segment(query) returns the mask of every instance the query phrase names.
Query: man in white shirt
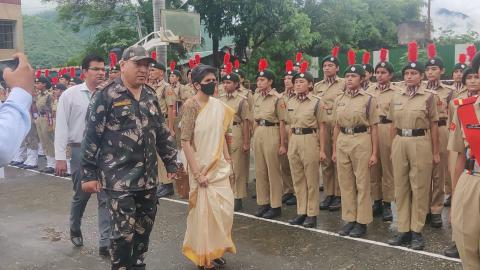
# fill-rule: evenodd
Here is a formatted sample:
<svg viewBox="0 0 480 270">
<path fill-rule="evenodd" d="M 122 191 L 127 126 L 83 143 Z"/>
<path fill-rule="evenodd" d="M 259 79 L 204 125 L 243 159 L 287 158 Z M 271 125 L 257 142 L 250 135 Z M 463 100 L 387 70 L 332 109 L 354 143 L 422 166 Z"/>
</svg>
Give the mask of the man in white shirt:
<svg viewBox="0 0 480 270">
<path fill-rule="evenodd" d="M 71 167 L 74 193 L 71 205 L 70 222 L 70 238 L 73 244 L 78 247 L 83 245 L 83 237 L 81 231 L 81 220 L 91 193 L 87 193 L 83 192 L 81 187 L 82 171 L 80 166 L 81 158 L 81 143 L 83 139 L 85 127 L 85 120 L 91 96 L 99 85 L 105 81 L 105 66 L 103 58 L 96 56 L 86 56 L 82 62 L 82 71 L 85 76 L 85 82 L 81 84 L 73 86 L 68 89 L 60 96 L 57 108 L 55 132 L 55 152 L 56 166 L 55 170 L 57 175 L 64 175 L 67 170 L 67 146 L 71 147 Z M 97 193 L 98 205 L 98 217 L 100 237 L 99 242 L 99 255 L 104 256 L 109 256 L 109 251 L 110 241 L 109 216 L 106 204 L 106 197 L 104 192 Z"/>
</svg>

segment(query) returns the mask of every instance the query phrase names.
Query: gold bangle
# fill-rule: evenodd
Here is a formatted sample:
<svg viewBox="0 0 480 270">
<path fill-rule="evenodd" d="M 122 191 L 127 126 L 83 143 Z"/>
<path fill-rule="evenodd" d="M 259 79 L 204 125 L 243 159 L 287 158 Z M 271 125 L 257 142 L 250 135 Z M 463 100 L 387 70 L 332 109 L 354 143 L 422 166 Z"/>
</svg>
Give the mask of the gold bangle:
<svg viewBox="0 0 480 270">
<path fill-rule="evenodd" d="M 198 180 L 202 175 L 201 173 L 196 173 L 198 174 L 194 174 L 194 180 Z"/>
</svg>

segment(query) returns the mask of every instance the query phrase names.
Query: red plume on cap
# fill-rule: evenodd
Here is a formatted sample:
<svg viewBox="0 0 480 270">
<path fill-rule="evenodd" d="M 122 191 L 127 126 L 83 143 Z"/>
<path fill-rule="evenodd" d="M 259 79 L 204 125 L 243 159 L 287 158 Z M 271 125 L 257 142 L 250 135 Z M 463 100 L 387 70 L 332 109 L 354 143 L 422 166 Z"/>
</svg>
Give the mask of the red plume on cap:
<svg viewBox="0 0 480 270">
<path fill-rule="evenodd" d="M 469 45 L 466 50 L 467 52 L 468 58 L 469 56 L 469 60 L 470 64 L 472 62 L 477 50 L 476 51 L 476 46 L 472 44 L 473 45 Z"/>
<path fill-rule="evenodd" d="M 300 64 L 301 61 L 303 57 L 303 54 L 300 52 L 299 51 L 296 55 L 296 63 Z"/>
<path fill-rule="evenodd" d="M 232 73 L 232 69 L 233 67 L 231 62 L 228 62 L 226 65 L 225 70 L 226 74 L 230 74 Z"/>
<path fill-rule="evenodd" d="M 65 68 L 62 68 L 62 75 L 67 73 L 67 68 L 63 67 Z"/>
<path fill-rule="evenodd" d="M 408 61 L 411 62 L 417 62 L 418 58 L 418 47 L 416 42 L 414 41 L 408 43 Z"/>
<path fill-rule="evenodd" d="M 75 67 L 71 67 L 70 70 L 70 76 L 71 78 L 75 77 Z"/>
<path fill-rule="evenodd" d="M 51 79 L 51 83 L 54 85 L 58 84 L 59 80 L 58 77 L 54 77 Z"/>
<path fill-rule="evenodd" d="M 235 70 L 241 69 L 240 68 L 240 63 L 238 59 L 237 58 L 234 62 L 234 66 Z"/>
<path fill-rule="evenodd" d="M 189 68 L 192 69 L 196 66 L 195 60 L 192 58 L 190 58 L 189 61 Z"/>
<path fill-rule="evenodd" d="M 225 52 L 223 64 L 226 66 L 228 62 L 229 64 L 230 60 L 230 54 L 228 51 L 226 54 Z"/>
<path fill-rule="evenodd" d="M 195 54 L 195 64 L 198 65 L 201 63 L 201 58 L 200 54 L 196 53 L 198 54 Z"/>
<path fill-rule="evenodd" d="M 37 70 L 35 74 L 35 76 L 37 79 L 41 77 L 42 70 L 41 72 L 41 70 Z"/>
<path fill-rule="evenodd" d="M 47 69 L 44 71 L 45 77 L 49 77 L 50 71 L 51 70 Z"/>
<path fill-rule="evenodd" d="M 429 43 L 427 46 L 427 54 L 429 59 L 431 59 L 437 56 L 437 54 L 436 47 L 434 43 Z"/>
<path fill-rule="evenodd" d="M 351 48 L 348 52 L 347 57 L 348 55 L 348 64 L 350 65 L 354 65 L 356 62 L 356 58 L 355 60 L 356 56 L 355 51 L 352 49 Z"/>
<path fill-rule="evenodd" d="M 308 63 L 307 61 L 303 61 L 301 64 L 300 70 L 300 74 L 301 72 L 302 74 L 306 72 L 308 68 Z"/>
<path fill-rule="evenodd" d="M 458 60 L 459 58 L 459 63 L 461 64 L 465 64 L 466 62 L 467 55 L 463 53 L 461 53 L 460 55 L 459 53 L 459 57 Z"/>
<path fill-rule="evenodd" d="M 157 59 L 157 55 L 156 50 L 153 50 L 151 53 L 151 58 L 156 61 Z"/>
<path fill-rule="evenodd" d="M 170 63 L 170 70 L 173 72 L 175 69 L 176 63 L 173 59 Z"/>
<path fill-rule="evenodd" d="M 384 48 L 383 47 L 380 51 L 380 61 L 382 62 L 386 62 L 387 60 L 388 50 Z"/>
<path fill-rule="evenodd" d="M 86 79 L 85 78 L 85 74 L 83 73 L 81 73 L 80 78 L 82 80 Z"/>
<path fill-rule="evenodd" d="M 110 63 L 110 67 L 114 67 L 117 63 L 117 57 L 116 53 L 112 52 L 109 55 Z"/>
<path fill-rule="evenodd" d="M 336 58 L 338 58 L 338 56 L 340 48 L 337 46 L 336 46 L 332 48 L 331 55 Z"/>
<path fill-rule="evenodd" d="M 287 60 L 286 63 L 286 71 L 287 73 L 293 70 L 293 64 L 292 60 Z"/>
<path fill-rule="evenodd" d="M 266 59 L 265 58 L 261 58 L 259 61 L 258 66 L 258 70 L 261 72 L 265 70 L 268 66 L 268 63 Z"/>
<path fill-rule="evenodd" d="M 362 64 L 364 64 L 365 65 L 370 63 L 370 56 L 371 56 L 370 52 L 366 51 L 363 53 L 362 60 Z"/>
</svg>

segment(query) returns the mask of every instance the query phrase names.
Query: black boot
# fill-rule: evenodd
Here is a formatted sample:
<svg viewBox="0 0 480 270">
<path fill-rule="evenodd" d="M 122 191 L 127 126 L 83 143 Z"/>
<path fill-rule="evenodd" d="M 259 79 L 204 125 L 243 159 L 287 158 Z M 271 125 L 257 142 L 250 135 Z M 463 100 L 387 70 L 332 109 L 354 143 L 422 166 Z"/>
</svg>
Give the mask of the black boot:
<svg viewBox="0 0 480 270">
<path fill-rule="evenodd" d="M 261 217 L 270 209 L 270 205 L 266 204 L 268 205 L 260 205 L 254 215 L 257 217 Z"/>
<path fill-rule="evenodd" d="M 430 223 L 431 227 L 436 228 L 441 228 L 442 226 L 442 218 L 441 214 L 431 214 L 431 218 Z"/>
<path fill-rule="evenodd" d="M 382 215 L 383 209 L 382 200 L 375 200 L 372 207 L 373 215 L 374 217 Z"/>
<path fill-rule="evenodd" d="M 344 236 L 348 236 L 355 226 L 356 222 L 349 222 L 345 224 L 344 224 L 338 233 L 339 235 Z"/>
<path fill-rule="evenodd" d="M 311 216 L 313 217 L 308 216 L 303 223 L 303 227 L 308 228 L 316 228 L 317 222 L 317 217 L 315 216 Z"/>
<path fill-rule="evenodd" d="M 412 233 L 410 232 L 403 232 L 398 234 L 393 238 L 388 240 L 388 244 L 391 245 L 396 246 L 407 245 L 411 243 L 412 237 Z"/>
<path fill-rule="evenodd" d="M 412 235 L 411 248 L 414 250 L 423 250 L 425 246 L 425 242 L 423 237 L 421 233 L 413 232 L 412 231 Z"/>
<path fill-rule="evenodd" d="M 393 216 L 391 208 L 391 203 L 389 202 L 383 202 L 383 221 L 391 221 L 393 220 Z"/>
<path fill-rule="evenodd" d="M 266 219 L 273 219 L 277 217 L 281 216 L 281 207 L 276 207 L 278 208 L 271 208 L 265 213 L 264 213 L 262 217 Z"/>
<path fill-rule="evenodd" d="M 157 198 L 169 197 L 175 194 L 174 193 L 173 183 L 169 183 L 171 184 L 163 184 L 158 188 L 157 193 Z"/>
<path fill-rule="evenodd" d="M 328 210 L 334 198 L 334 195 L 328 195 L 330 196 L 326 196 L 326 197 L 320 204 L 320 210 Z"/>
<path fill-rule="evenodd" d="M 352 230 L 350 231 L 349 236 L 352 237 L 357 238 L 365 236 L 367 231 L 367 226 L 366 224 L 362 224 L 357 222 Z"/>
<path fill-rule="evenodd" d="M 144 270 L 146 269 L 146 265 L 144 264 L 135 264 L 134 266 L 133 264 L 131 269 L 134 270 Z"/>
<path fill-rule="evenodd" d="M 303 223 L 305 220 L 307 216 L 305 215 L 297 215 L 296 217 L 288 221 L 290 223 L 288 224 L 295 225 L 303 225 Z"/>
<path fill-rule="evenodd" d="M 99 247 L 99 256 L 106 258 L 110 258 L 110 254 L 109 247 L 105 246 L 101 247 Z"/>
<path fill-rule="evenodd" d="M 239 211 L 243 209 L 243 206 L 242 199 L 235 199 L 234 202 L 234 211 Z"/>
<path fill-rule="evenodd" d="M 320 186 L 319 191 L 322 192 L 324 191 L 324 186 Z"/>
<path fill-rule="evenodd" d="M 293 206 L 291 205 L 295 205 L 297 204 L 297 200 L 295 195 L 291 197 L 291 198 L 286 201 L 286 205 Z"/>
<path fill-rule="evenodd" d="M 83 239 L 82 232 L 80 231 L 76 232 L 72 230 L 70 230 L 70 239 L 73 245 L 77 247 L 83 246 Z"/>
<path fill-rule="evenodd" d="M 294 197 L 294 194 L 292 193 L 287 193 L 283 195 L 282 198 L 282 203 L 286 203 L 287 201 L 293 197 Z"/>
<path fill-rule="evenodd" d="M 458 250 L 455 243 L 452 244 L 452 245 L 447 248 L 444 252 L 444 255 L 448 257 L 455 258 L 460 258 Z"/>
<path fill-rule="evenodd" d="M 329 207 L 329 211 L 333 212 L 336 211 L 340 210 L 341 208 L 341 197 L 339 196 L 335 196 L 330 206 Z"/>
<path fill-rule="evenodd" d="M 450 195 L 449 194 L 444 203 L 445 208 L 446 207 L 450 207 L 451 205 L 452 200 L 452 196 Z"/>
</svg>

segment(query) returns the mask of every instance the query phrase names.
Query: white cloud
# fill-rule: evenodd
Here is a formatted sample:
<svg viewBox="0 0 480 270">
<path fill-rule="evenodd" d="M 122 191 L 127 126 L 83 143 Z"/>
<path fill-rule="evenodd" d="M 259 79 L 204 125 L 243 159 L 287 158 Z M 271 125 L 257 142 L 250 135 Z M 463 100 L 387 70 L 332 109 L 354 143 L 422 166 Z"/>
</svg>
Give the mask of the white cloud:
<svg viewBox="0 0 480 270">
<path fill-rule="evenodd" d="M 454 30 L 458 34 L 463 34 L 470 30 L 476 31 L 480 33 L 480 1 L 476 0 L 475 1 L 467 0 L 432 0 L 432 18 L 434 29 L 438 30 L 433 34 L 437 37 L 440 33 L 440 28 L 446 29 L 450 29 Z M 449 10 L 449 11 L 462 13 L 470 17 L 467 19 L 463 19 L 458 17 L 454 17 L 442 15 L 438 15 L 438 11 L 443 8 Z"/>
</svg>

